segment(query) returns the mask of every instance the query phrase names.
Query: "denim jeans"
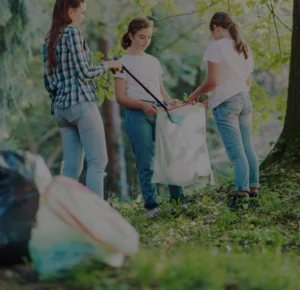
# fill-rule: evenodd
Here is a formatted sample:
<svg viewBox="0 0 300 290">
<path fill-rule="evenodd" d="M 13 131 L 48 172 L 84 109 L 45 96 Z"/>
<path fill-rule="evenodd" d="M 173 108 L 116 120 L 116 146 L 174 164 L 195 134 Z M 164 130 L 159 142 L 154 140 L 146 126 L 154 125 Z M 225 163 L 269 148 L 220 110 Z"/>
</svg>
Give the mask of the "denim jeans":
<svg viewBox="0 0 300 290">
<path fill-rule="evenodd" d="M 235 189 L 238 191 L 249 191 L 249 187 L 259 187 L 259 167 L 256 155 L 253 148 L 252 139 L 252 106 L 250 98 L 247 93 L 240 93 L 233 96 L 213 109 L 213 113 L 217 127 L 223 142 L 228 156 L 233 165 L 235 180 Z"/>
<path fill-rule="evenodd" d="M 87 165 L 86 186 L 102 198 L 104 189 L 103 183 L 105 168 L 108 162 L 104 128 L 101 116 L 95 102 L 82 102 L 70 107 L 61 109 L 56 107 L 54 110 L 54 116 L 62 137 L 63 145 L 64 164 L 63 175 L 74 179 L 78 180 L 83 164 L 83 148 L 86 156 Z"/>
<path fill-rule="evenodd" d="M 144 205 L 146 209 L 152 209 L 158 207 L 156 189 L 156 185 L 152 183 L 152 180 L 154 163 L 155 141 L 156 115 L 149 117 L 141 110 L 136 110 L 126 109 L 124 116 L 124 122 L 125 132 L 130 142 L 135 157 L 139 181 L 144 201 Z M 184 200 L 183 188 L 179 186 L 168 185 L 170 196 L 170 200 Z"/>
</svg>

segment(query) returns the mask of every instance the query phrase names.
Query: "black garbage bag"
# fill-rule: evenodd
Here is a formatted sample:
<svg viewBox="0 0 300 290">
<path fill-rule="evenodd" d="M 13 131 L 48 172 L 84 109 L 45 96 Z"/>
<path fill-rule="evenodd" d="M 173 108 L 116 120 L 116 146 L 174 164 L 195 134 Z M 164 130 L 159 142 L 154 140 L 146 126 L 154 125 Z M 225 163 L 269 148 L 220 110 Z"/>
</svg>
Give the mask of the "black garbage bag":
<svg viewBox="0 0 300 290">
<path fill-rule="evenodd" d="M 22 153 L 10 151 L 0 151 L 0 266 L 5 267 L 23 263 L 30 260 L 28 245 L 31 235 L 31 230 L 35 224 L 36 216 L 39 204 L 39 193 L 34 181 L 34 164 L 30 164 L 26 159 Z"/>
</svg>

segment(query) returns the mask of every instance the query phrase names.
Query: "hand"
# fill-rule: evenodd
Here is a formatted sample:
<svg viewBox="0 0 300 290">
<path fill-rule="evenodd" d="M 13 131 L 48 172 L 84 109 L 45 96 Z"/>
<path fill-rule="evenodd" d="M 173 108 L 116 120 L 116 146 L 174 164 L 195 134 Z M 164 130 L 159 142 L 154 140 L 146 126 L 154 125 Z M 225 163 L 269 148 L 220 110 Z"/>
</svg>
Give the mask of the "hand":
<svg viewBox="0 0 300 290">
<path fill-rule="evenodd" d="M 196 94 L 191 94 L 188 99 L 188 103 L 190 104 L 194 104 L 198 102 L 200 97 L 201 96 L 194 95 Z"/>
<path fill-rule="evenodd" d="M 157 106 L 155 104 L 148 102 L 144 102 L 142 106 L 142 109 L 146 115 L 150 117 L 156 114 L 157 112 Z"/>
<path fill-rule="evenodd" d="M 172 99 L 166 103 L 168 108 L 174 108 L 178 106 L 179 104 L 178 105 L 178 100 L 174 99 L 176 100 L 172 100 Z"/>
<path fill-rule="evenodd" d="M 108 61 L 105 63 L 108 69 L 114 69 L 115 72 L 120 72 L 122 69 L 122 63 L 119 61 Z"/>
<path fill-rule="evenodd" d="M 206 109 L 208 109 L 208 101 L 205 101 L 201 103 L 204 107 Z"/>
</svg>

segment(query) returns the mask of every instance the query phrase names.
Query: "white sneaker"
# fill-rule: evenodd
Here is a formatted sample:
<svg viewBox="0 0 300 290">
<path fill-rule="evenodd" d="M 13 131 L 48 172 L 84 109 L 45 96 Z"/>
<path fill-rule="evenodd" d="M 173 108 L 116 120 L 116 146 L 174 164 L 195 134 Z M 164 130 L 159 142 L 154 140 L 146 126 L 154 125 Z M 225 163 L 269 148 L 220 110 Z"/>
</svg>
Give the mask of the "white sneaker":
<svg viewBox="0 0 300 290">
<path fill-rule="evenodd" d="M 158 207 L 155 208 L 150 210 L 148 210 L 147 215 L 148 219 L 154 219 L 158 218 L 160 212 L 160 208 Z"/>
</svg>

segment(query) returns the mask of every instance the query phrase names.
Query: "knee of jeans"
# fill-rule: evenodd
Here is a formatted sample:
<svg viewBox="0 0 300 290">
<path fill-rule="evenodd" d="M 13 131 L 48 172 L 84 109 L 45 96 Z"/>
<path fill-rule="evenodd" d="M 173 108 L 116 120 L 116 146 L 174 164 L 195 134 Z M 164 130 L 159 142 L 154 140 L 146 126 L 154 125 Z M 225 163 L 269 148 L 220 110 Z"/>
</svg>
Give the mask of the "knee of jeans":
<svg viewBox="0 0 300 290">
<path fill-rule="evenodd" d="M 238 163 L 242 164 L 246 166 L 247 165 L 246 162 L 247 164 L 247 159 L 244 155 L 238 154 L 236 155 L 229 155 L 229 157 L 230 161 L 236 164 L 237 163 Z"/>
<path fill-rule="evenodd" d="M 80 166 L 71 166 L 73 165 L 67 166 L 69 165 L 65 164 L 63 170 L 63 175 L 71 178 L 75 178 L 75 179 L 79 177 L 80 173 Z"/>
<path fill-rule="evenodd" d="M 153 173 L 153 169 L 151 167 L 145 168 L 143 168 L 139 167 L 138 170 L 139 176 L 145 178 L 152 178 Z"/>
<path fill-rule="evenodd" d="M 246 160 L 245 152 L 241 149 L 235 148 L 237 149 L 229 150 L 228 151 L 228 155 L 229 159 L 233 162 L 237 162 Z"/>
<path fill-rule="evenodd" d="M 245 152 L 247 155 L 254 154 L 255 156 L 254 146 L 253 148 L 252 144 L 247 144 L 244 148 Z"/>
<path fill-rule="evenodd" d="M 104 157 L 100 157 L 87 160 L 87 165 L 90 166 L 99 168 L 104 170 L 107 165 L 108 161 L 108 157 L 106 156 L 102 156 Z"/>
</svg>

